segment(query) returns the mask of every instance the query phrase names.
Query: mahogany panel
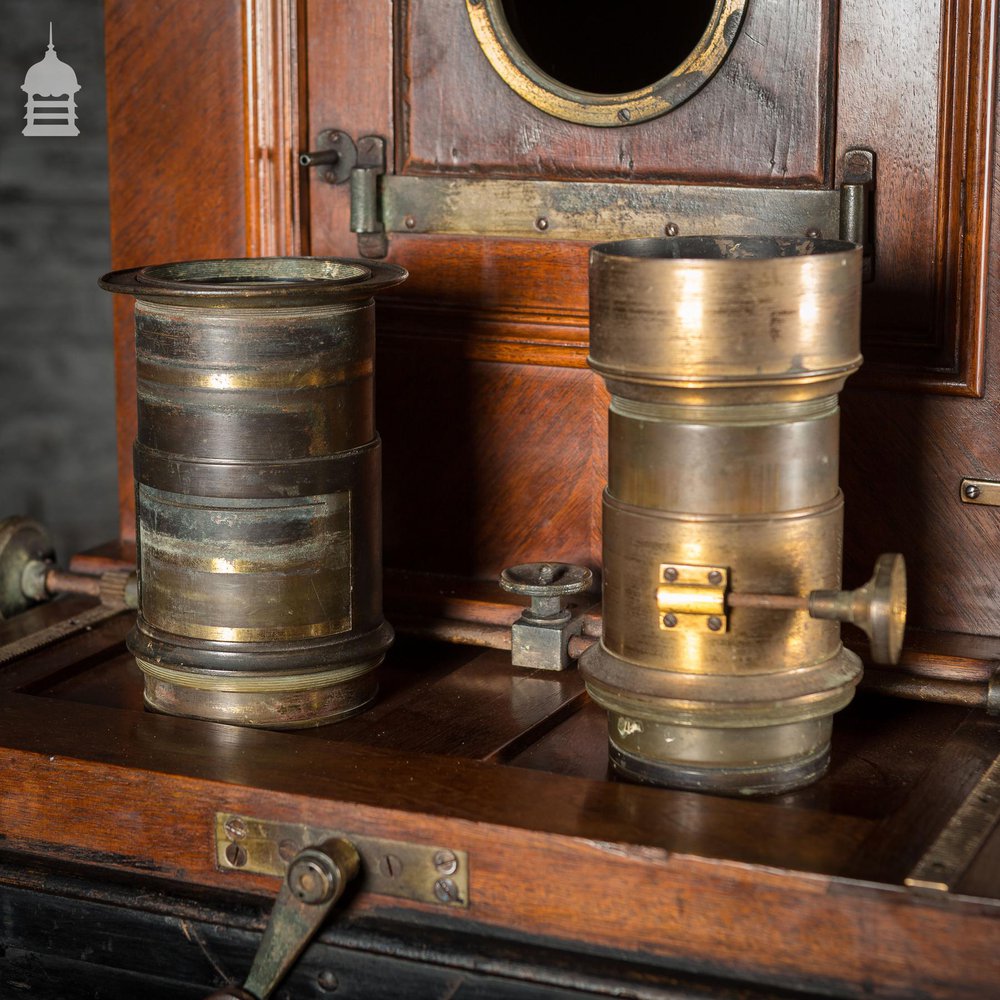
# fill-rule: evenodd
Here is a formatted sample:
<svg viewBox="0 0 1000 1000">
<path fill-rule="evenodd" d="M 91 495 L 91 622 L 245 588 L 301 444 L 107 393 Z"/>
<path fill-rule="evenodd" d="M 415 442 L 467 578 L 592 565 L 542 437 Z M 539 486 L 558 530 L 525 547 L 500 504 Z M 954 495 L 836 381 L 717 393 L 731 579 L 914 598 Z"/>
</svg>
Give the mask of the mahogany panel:
<svg viewBox="0 0 1000 1000">
<path fill-rule="evenodd" d="M 926 0 L 902 5 L 889 0 L 841 0 L 836 151 L 838 168 L 845 150 L 861 146 L 875 151 L 875 282 L 865 289 L 863 308 L 864 348 L 868 360 L 877 362 L 861 374 L 862 382 L 887 386 L 902 383 L 970 396 L 981 392 L 994 112 L 996 5 L 992 0 Z"/>
<path fill-rule="evenodd" d="M 397 170 L 408 173 L 488 173 L 492 176 L 543 176 L 547 178 L 666 179 L 803 186 L 823 184 L 828 178 L 827 138 L 830 92 L 830 51 L 836 31 L 834 3 L 826 0 L 805 4 L 792 0 L 748 4 L 743 25 L 730 54 L 714 77 L 690 101 L 653 121 L 620 128 L 592 128 L 552 118 L 514 94 L 489 65 L 476 40 L 462 5 L 449 0 L 407 0 L 399 3 L 399 66 Z M 622 34 L 622 21 L 630 14 L 608 8 L 609 39 Z M 643 31 L 642 23 L 629 23 L 628 30 Z"/>
<path fill-rule="evenodd" d="M 437 351 L 421 337 L 381 337 L 378 361 L 378 422 L 383 441 L 385 563 L 390 567 L 495 579 L 505 566 L 542 559 L 581 563 L 597 569 L 592 548 L 592 520 L 595 514 L 594 494 L 601 491 L 594 481 L 593 375 L 589 371 L 471 360 L 463 356 L 462 341 L 444 341 Z"/>
<path fill-rule="evenodd" d="M 107 0 L 105 7 L 112 262 L 115 269 L 186 258 L 240 256 L 246 252 L 244 192 L 243 13 L 239 0 L 223 0 L 210 4 L 193 4 L 172 0 Z M 134 539 L 134 498 L 131 453 L 135 430 L 134 332 L 129 300 L 115 303 L 115 344 L 118 410 L 119 495 L 122 539 Z"/>
</svg>

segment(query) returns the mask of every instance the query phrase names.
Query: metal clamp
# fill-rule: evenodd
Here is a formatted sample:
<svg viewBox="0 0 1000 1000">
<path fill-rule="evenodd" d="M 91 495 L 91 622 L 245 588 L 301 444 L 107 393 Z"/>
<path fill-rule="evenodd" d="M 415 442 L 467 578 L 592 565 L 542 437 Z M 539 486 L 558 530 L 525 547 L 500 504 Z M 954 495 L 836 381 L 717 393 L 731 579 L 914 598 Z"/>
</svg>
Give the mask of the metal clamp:
<svg viewBox="0 0 1000 1000">
<path fill-rule="evenodd" d="M 565 670 L 574 663 L 569 654 L 569 639 L 582 631 L 582 619 L 563 606 L 563 598 L 585 591 L 591 586 L 593 578 L 590 570 L 581 566 L 562 563 L 530 563 L 507 568 L 501 574 L 500 585 L 505 591 L 531 598 L 531 605 L 512 626 L 512 662 L 514 666 L 547 670 Z"/>
<path fill-rule="evenodd" d="M 739 188 L 707 185 L 576 181 L 515 180 L 477 177 L 408 176 L 385 173 L 385 140 L 378 136 L 362 136 L 355 145 L 346 133 L 331 128 L 318 134 L 316 151 L 300 155 L 302 166 L 322 168 L 319 177 L 330 183 L 351 182 L 351 230 L 359 235 L 359 253 L 374 258 L 387 254 L 387 233 L 462 235 L 599 242 L 613 238 L 690 235 L 801 236 L 849 241 L 864 246 L 864 280 L 871 279 L 874 258 L 870 234 L 871 202 L 874 185 L 874 153 L 862 148 L 845 152 L 840 189 Z"/>
</svg>

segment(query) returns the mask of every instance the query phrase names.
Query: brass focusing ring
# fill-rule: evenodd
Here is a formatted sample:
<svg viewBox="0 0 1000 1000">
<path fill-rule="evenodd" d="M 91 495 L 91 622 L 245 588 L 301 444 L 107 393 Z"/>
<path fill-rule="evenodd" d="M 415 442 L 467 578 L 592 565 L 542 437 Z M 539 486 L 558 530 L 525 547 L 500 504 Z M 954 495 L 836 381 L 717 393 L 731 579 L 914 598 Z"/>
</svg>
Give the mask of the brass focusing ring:
<svg viewBox="0 0 1000 1000">
<path fill-rule="evenodd" d="M 836 413 L 839 407 L 837 394 L 800 400 L 792 400 L 779 403 L 750 403 L 727 406 L 690 404 L 684 405 L 660 401 L 642 401 L 615 395 L 611 396 L 610 411 L 630 419 L 702 424 L 716 424 L 730 426 L 751 426 L 821 419 Z"/>
<path fill-rule="evenodd" d="M 282 627 L 236 627 L 204 625 L 157 614 L 156 627 L 183 637 L 225 642 L 278 642 L 327 637 L 347 632 L 351 627 L 350 616 L 330 621 Z"/>
</svg>

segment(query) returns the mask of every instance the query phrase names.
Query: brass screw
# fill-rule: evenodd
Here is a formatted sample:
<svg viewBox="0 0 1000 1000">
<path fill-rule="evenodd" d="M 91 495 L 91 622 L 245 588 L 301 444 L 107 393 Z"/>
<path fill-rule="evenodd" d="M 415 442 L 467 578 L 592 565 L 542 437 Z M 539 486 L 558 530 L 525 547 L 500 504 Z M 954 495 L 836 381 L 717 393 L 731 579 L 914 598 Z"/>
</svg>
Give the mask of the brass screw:
<svg viewBox="0 0 1000 1000">
<path fill-rule="evenodd" d="M 441 874 L 447 876 L 452 875 L 457 871 L 458 865 L 458 859 L 454 852 L 446 849 L 436 852 L 433 859 L 436 870 Z"/>
<path fill-rule="evenodd" d="M 663 572 L 663 577 L 666 582 L 675 582 L 678 577 L 678 570 L 674 567 L 667 567 Z"/>
<path fill-rule="evenodd" d="M 716 586 L 720 584 L 723 578 L 721 573 L 717 570 L 711 570 L 708 575 L 708 579 L 709 583 Z"/>
<path fill-rule="evenodd" d="M 980 488 L 974 484 L 969 483 L 964 488 L 964 495 L 970 499 L 976 499 L 980 496 L 981 492 Z"/>
<path fill-rule="evenodd" d="M 534 225 L 537 230 L 542 232 L 546 231 L 549 227 L 549 220 L 545 217 L 538 217 L 535 221 Z"/>
<path fill-rule="evenodd" d="M 397 878 L 402 872 L 403 864 L 400 858 L 392 854 L 386 854 L 380 859 L 379 868 L 382 874 L 386 877 L 392 879 Z"/>
<path fill-rule="evenodd" d="M 291 840 L 286 838 L 281 840 L 278 846 L 279 857 L 287 863 L 291 862 L 299 851 L 298 846 Z"/>
<path fill-rule="evenodd" d="M 663 624 L 668 628 L 672 628 L 676 626 L 678 621 L 676 615 L 672 613 L 667 613 L 663 618 Z"/>
<path fill-rule="evenodd" d="M 233 817 L 226 821 L 225 826 L 225 831 L 231 840 L 239 840 L 245 838 L 247 834 L 247 827 L 245 821 L 238 817 Z"/>
<path fill-rule="evenodd" d="M 317 976 L 317 982 L 321 990 L 328 992 L 332 992 L 337 990 L 339 983 L 334 973 L 326 969 Z"/>
<path fill-rule="evenodd" d="M 229 843 L 225 850 L 225 855 L 226 859 L 231 866 L 239 868 L 245 866 L 248 860 L 248 853 L 244 847 L 236 843 Z"/>
<path fill-rule="evenodd" d="M 809 238 L 817 238 L 821 235 L 819 230 L 815 228 L 810 228 L 805 232 L 805 236 Z"/>
<path fill-rule="evenodd" d="M 666 235 L 670 237 L 676 237 L 679 233 L 679 226 L 675 223 L 671 222 L 666 225 L 664 230 Z"/>
<path fill-rule="evenodd" d="M 623 108 L 618 111 L 617 116 L 620 121 L 624 123 L 631 120 L 631 114 L 630 110 L 626 108 Z"/>
<path fill-rule="evenodd" d="M 708 628 L 712 631 L 719 631 L 722 627 L 722 623 L 721 619 L 715 616 L 710 616 L 707 622 Z"/>
<path fill-rule="evenodd" d="M 412 230 L 416 227 L 416 222 L 415 218 L 411 215 L 407 215 L 404 219 L 404 224 L 405 228 Z"/>
</svg>

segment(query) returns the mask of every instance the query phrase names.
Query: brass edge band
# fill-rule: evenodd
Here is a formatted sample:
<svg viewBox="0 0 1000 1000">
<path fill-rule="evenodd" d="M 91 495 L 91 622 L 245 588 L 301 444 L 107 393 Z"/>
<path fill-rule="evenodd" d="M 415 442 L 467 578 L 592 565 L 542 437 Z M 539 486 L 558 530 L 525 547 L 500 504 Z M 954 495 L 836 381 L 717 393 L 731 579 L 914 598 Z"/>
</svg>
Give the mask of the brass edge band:
<svg viewBox="0 0 1000 1000">
<path fill-rule="evenodd" d="M 372 376 L 374 367 L 372 359 L 366 358 L 346 366 L 334 367 L 310 367 L 306 369 L 255 371 L 222 371 L 206 372 L 199 368 L 181 368 L 174 363 L 162 364 L 139 358 L 136 364 L 136 380 L 154 386 L 159 384 L 185 388 L 216 390 L 261 390 L 315 388 L 329 388 Z"/>
<path fill-rule="evenodd" d="M 327 671 L 296 675 L 285 675 L 222 673 L 208 673 L 189 669 L 177 670 L 154 664 L 137 657 L 137 662 L 145 674 L 159 681 L 180 687 L 237 692 L 278 692 L 305 691 L 349 682 L 370 672 L 377 667 L 383 658 L 380 654 L 377 658 L 358 664 Z"/>
<path fill-rule="evenodd" d="M 833 689 L 775 701 L 750 701 L 734 703 L 723 703 L 716 701 L 689 701 L 658 697 L 653 700 L 634 696 L 633 692 L 606 687 L 588 676 L 585 687 L 594 701 L 606 710 L 629 716 L 636 716 L 654 722 L 737 730 L 760 729 L 806 721 L 830 715 L 846 706 L 853 698 L 855 683 L 843 684 Z"/>
<path fill-rule="evenodd" d="M 818 692 L 836 691 L 848 684 L 852 689 L 860 680 L 862 665 L 858 655 L 841 647 L 831 658 L 810 666 L 771 674 L 738 675 L 722 674 L 684 673 L 640 665 L 621 659 L 598 642 L 586 651 L 580 662 L 582 672 L 588 684 L 593 682 L 608 690 L 620 689 L 642 697 L 665 698 L 681 702 L 709 700 L 721 703 L 743 704 L 753 702 L 793 699 Z"/>
<path fill-rule="evenodd" d="M 676 512 L 638 506 L 624 502 L 615 497 L 606 488 L 603 495 L 605 505 L 626 513 L 631 512 L 642 517 L 681 521 L 685 523 L 718 523 L 729 524 L 733 523 L 733 516 L 729 514 L 699 514 L 683 511 Z M 838 488 L 836 495 L 828 502 L 814 506 L 754 515 L 744 515 L 740 517 L 740 524 L 751 524 L 757 522 L 764 524 L 772 524 L 777 521 L 803 520 L 817 517 L 835 511 L 845 505 L 842 491 Z"/>
<path fill-rule="evenodd" d="M 668 388 L 689 389 L 732 389 L 766 387 L 796 387 L 836 380 L 844 380 L 860 368 L 864 358 L 859 354 L 845 364 L 811 371 L 807 373 L 791 371 L 787 373 L 772 373 L 749 376 L 734 375 L 721 378 L 714 378 L 706 375 L 685 377 L 674 375 L 661 375 L 654 372 L 638 373 L 605 365 L 595 360 L 592 354 L 587 359 L 589 366 L 613 383 L 644 385 Z"/>
<path fill-rule="evenodd" d="M 156 623 L 158 627 L 184 637 L 225 642 L 277 642 L 311 638 L 321 638 L 348 632 L 352 626 L 350 616 L 320 623 L 281 627 L 227 627 L 197 624 L 185 619 L 176 619 L 158 614 Z"/>
<path fill-rule="evenodd" d="M 626 418 L 642 420 L 671 421 L 682 423 L 706 423 L 730 426 L 748 426 L 822 419 L 838 412 L 838 395 L 832 394 L 801 400 L 795 400 L 778 403 L 748 403 L 730 406 L 686 404 L 680 405 L 667 402 L 641 401 L 612 394 L 610 405 L 610 411 Z"/>
<path fill-rule="evenodd" d="M 359 448 L 316 459 L 287 460 L 282 462 L 216 463 L 187 459 L 151 448 L 138 441 L 134 442 L 133 457 L 136 480 L 141 485 L 166 492 L 213 498 L 236 499 L 287 499 L 328 494 L 351 489 L 364 465 L 379 462 L 381 442 L 377 434 L 373 440 Z"/>
</svg>

